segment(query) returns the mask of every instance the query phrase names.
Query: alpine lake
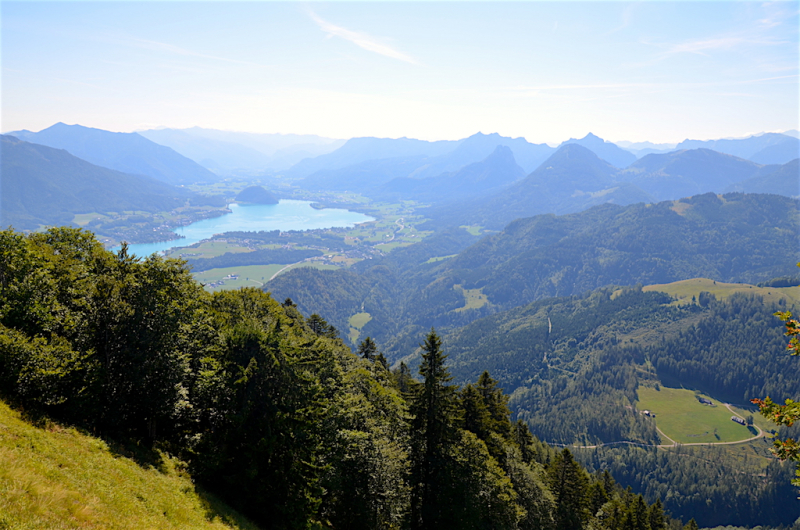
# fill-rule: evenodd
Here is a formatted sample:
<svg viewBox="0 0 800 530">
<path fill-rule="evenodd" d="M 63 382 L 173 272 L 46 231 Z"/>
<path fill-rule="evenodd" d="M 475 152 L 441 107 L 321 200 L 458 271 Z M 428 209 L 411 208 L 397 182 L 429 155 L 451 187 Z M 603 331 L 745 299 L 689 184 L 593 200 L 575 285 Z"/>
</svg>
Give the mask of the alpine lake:
<svg viewBox="0 0 800 530">
<path fill-rule="evenodd" d="M 157 253 L 163 253 L 173 248 L 189 246 L 220 233 L 240 231 L 269 231 L 278 230 L 282 231 L 322 229 L 338 227 L 352 227 L 358 224 L 373 221 L 372 217 L 348 210 L 331 208 L 319 209 L 312 208 L 310 201 L 292 200 L 280 200 L 278 204 L 258 205 L 241 205 L 234 203 L 229 205 L 231 213 L 218 217 L 203 220 L 175 229 L 174 232 L 183 238 L 168 241 L 142 244 L 129 244 L 128 253 L 142 257 Z"/>
</svg>

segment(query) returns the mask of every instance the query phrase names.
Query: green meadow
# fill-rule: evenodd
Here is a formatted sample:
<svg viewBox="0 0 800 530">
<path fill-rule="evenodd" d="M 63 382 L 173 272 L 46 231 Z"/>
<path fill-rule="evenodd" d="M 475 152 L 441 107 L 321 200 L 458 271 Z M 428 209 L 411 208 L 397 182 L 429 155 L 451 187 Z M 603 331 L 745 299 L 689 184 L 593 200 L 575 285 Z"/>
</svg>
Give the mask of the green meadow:
<svg viewBox="0 0 800 530">
<path fill-rule="evenodd" d="M 637 407 L 639 411 L 648 410 L 656 415 L 655 421 L 658 428 L 669 437 L 679 443 L 712 443 L 741 441 L 754 436 L 754 432 L 730 419 L 733 413 L 722 403 L 705 395 L 701 395 L 712 401 L 714 406 L 705 405 L 699 402 L 692 390 L 663 387 L 658 390 L 652 387 L 639 387 L 638 391 L 639 402 Z M 667 444 L 669 440 L 662 440 L 662 443 Z"/>
<path fill-rule="evenodd" d="M 241 529 L 256 530 L 257 527 L 210 495 L 197 489 L 184 469 L 185 464 L 167 455 L 156 454 L 153 463 L 139 464 L 102 440 L 47 421 L 38 426 L 24 420 L 19 413 L 0 401 L 0 528 L 17 530 L 99 528 L 111 530 L 143 529 Z"/>
<path fill-rule="evenodd" d="M 800 302 L 800 286 L 779 288 L 773 287 L 759 287 L 747 284 L 725 283 L 703 278 L 695 278 L 666 284 L 656 284 L 643 287 L 642 291 L 655 291 L 664 292 L 676 298 L 676 304 L 687 304 L 692 302 L 692 297 L 698 298 L 701 291 L 712 293 L 718 299 L 724 299 L 736 293 L 756 294 L 763 297 L 766 302 L 777 302 L 781 299 L 785 299 L 790 303 Z"/>
<path fill-rule="evenodd" d="M 206 289 L 210 291 L 237 289 L 243 287 L 262 287 L 279 271 L 284 272 L 297 267 L 310 267 L 324 270 L 339 269 L 334 265 L 325 264 L 314 262 L 301 262 L 288 267 L 282 264 L 260 265 L 240 266 L 212 269 L 193 274 L 195 280 L 204 284 Z M 224 279 L 231 275 L 238 275 L 237 280 Z M 224 284 L 212 287 L 210 284 L 219 282 L 223 280 Z"/>
<path fill-rule="evenodd" d="M 353 315 L 348 320 L 350 328 L 348 334 L 351 342 L 355 343 L 359 338 L 361 330 L 373 317 L 367 312 L 361 312 Z"/>
</svg>

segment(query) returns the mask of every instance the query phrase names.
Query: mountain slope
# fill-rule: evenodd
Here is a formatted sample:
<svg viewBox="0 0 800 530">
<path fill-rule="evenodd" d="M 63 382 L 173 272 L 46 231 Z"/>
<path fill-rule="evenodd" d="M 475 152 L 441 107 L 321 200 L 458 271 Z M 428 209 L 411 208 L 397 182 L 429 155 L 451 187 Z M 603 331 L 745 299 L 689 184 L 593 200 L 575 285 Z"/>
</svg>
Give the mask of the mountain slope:
<svg viewBox="0 0 800 530">
<path fill-rule="evenodd" d="M 160 462 L 153 462 L 155 466 L 138 463 L 100 439 L 89 436 L 74 429 L 50 423 L 37 427 L 25 421 L 20 414 L 0 400 L 0 491 L 0 528 L 81 528 L 130 529 L 149 528 L 172 529 L 225 529 L 234 528 L 256 530 L 256 526 L 212 496 L 199 490 L 182 470 L 184 464 L 165 455 L 158 455 Z"/>
<path fill-rule="evenodd" d="M 668 200 L 711 192 L 721 192 L 733 184 L 758 175 L 763 171 L 770 173 L 778 168 L 763 166 L 747 160 L 708 149 L 707 148 L 674 151 L 666 154 L 650 154 L 636 161 L 616 176 L 617 180 L 630 182 L 659 200 Z"/>
<path fill-rule="evenodd" d="M 663 283 L 694 277 L 707 277 L 720 281 L 757 282 L 795 273 L 793 264 L 800 260 L 799 209 L 796 200 L 774 195 L 731 194 L 720 197 L 708 194 L 682 200 L 624 206 L 602 205 L 573 215 L 542 215 L 513 221 L 499 234 L 486 237 L 449 259 L 429 264 L 424 256 L 401 264 L 399 250 L 382 259 L 363 261 L 347 271 L 293 270 L 274 279 L 265 286 L 279 299 L 290 297 L 306 312 L 329 315 L 333 325 L 347 330 L 349 316 L 363 311 L 373 317 L 362 329 L 362 335 L 370 335 L 386 345 L 387 352 L 393 355 L 414 350 L 416 337 L 433 325 L 444 330 L 466 324 L 481 317 L 547 297 L 576 295 L 608 284 L 625 285 Z M 445 251 L 431 256 L 453 254 Z"/>
<path fill-rule="evenodd" d="M 702 141 L 688 139 L 677 145 L 676 150 L 705 148 L 747 159 L 760 163 L 783 164 L 797 157 L 800 150 L 800 140 L 784 134 L 774 133 L 766 133 L 761 135 L 740 139 L 726 139 Z"/>
<path fill-rule="evenodd" d="M 446 141 L 429 142 L 420 140 L 405 138 L 394 139 L 384 138 L 365 137 L 350 139 L 342 146 L 330 153 L 302 160 L 284 172 L 287 177 L 302 178 L 321 170 L 335 170 L 370 160 L 403 157 L 437 156 L 455 148 L 458 142 Z"/>
<path fill-rule="evenodd" d="M 228 174 L 238 169 L 262 170 L 269 165 L 270 156 L 251 148 L 235 143 L 212 139 L 194 135 L 187 131 L 172 129 L 159 129 L 155 130 L 140 131 L 138 134 L 158 144 L 169 147 L 184 156 L 196 162 L 206 168 L 218 174 Z"/>
<path fill-rule="evenodd" d="M 743 181 L 731 185 L 726 191 L 736 191 L 748 193 L 771 193 L 794 197 L 800 196 L 800 166 L 798 165 L 799 159 L 795 159 L 764 175 L 763 169 L 758 175 Z M 769 168 L 773 168 L 776 166 L 765 166 L 764 169 Z"/>
<path fill-rule="evenodd" d="M 594 205 L 606 203 L 627 204 L 654 200 L 651 196 L 631 184 L 618 182 L 615 176 L 618 169 L 600 158 L 588 149 L 577 144 L 566 144 L 524 179 L 489 197 L 474 200 L 447 207 L 431 209 L 428 215 L 436 224 L 449 225 L 478 225 L 498 230 L 514 219 L 545 213 L 561 214 L 583 210 Z"/>
<path fill-rule="evenodd" d="M 75 125 L 57 124 L 36 133 L 28 131 L 19 131 L 10 134 L 26 141 L 68 151 L 72 155 L 99 166 L 127 173 L 148 176 L 172 184 L 188 184 L 201 181 L 216 181 L 217 176 L 195 162 L 179 154 L 172 149 L 153 142 L 136 133 L 117 133 Z"/>
<path fill-rule="evenodd" d="M 570 139 L 562 143 L 559 147 L 569 144 L 578 144 L 590 150 L 600 158 L 618 168 L 625 168 L 636 160 L 636 155 L 626 150 L 621 148 L 615 144 L 604 140 L 589 132 L 583 139 Z"/>
<path fill-rule="evenodd" d="M 26 229 L 35 229 L 41 224 L 49 225 L 70 224 L 75 214 L 97 212 L 119 212 L 135 210 L 154 212 L 170 210 L 183 205 L 190 200 L 197 204 L 205 204 L 209 199 L 184 189 L 174 187 L 149 177 L 127 174 L 94 165 L 72 155 L 66 151 L 23 141 L 4 134 L 1 138 L 2 158 L 2 203 L 0 223 Z"/>
<path fill-rule="evenodd" d="M 442 174 L 436 177 L 421 179 L 403 177 L 394 179 L 372 193 L 365 193 L 373 198 L 391 202 L 401 200 L 415 200 L 423 202 L 448 202 L 498 190 L 524 177 L 525 173 L 516 163 L 511 149 L 499 144 L 485 160 L 467 165 L 455 172 Z"/>
<path fill-rule="evenodd" d="M 363 193 L 385 184 L 394 178 L 405 177 L 425 162 L 427 157 L 421 155 L 413 156 L 386 158 L 375 160 L 368 160 L 339 169 L 321 169 L 299 181 L 298 185 L 304 189 L 344 191 L 355 191 Z"/>
<path fill-rule="evenodd" d="M 329 153 L 344 144 L 344 140 L 334 140 L 313 135 L 273 134 L 265 134 L 218 130 L 194 127 L 186 129 L 159 129 L 139 131 L 139 134 L 155 142 L 172 148 L 183 155 L 216 172 L 226 174 L 244 171 L 250 173 L 262 173 L 266 170 L 278 171 L 286 169 L 303 159 Z"/>
<path fill-rule="evenodd" d="M 528 173 L 537 167 L 554 152 L 554 149 L 545 144 L 533 144 L 528 142 L 523 138 L 508 138 L 495 133 L 489 134 L 477 133 L 469 137 L 459 141 L 458 146 L 450 152 L 428 160 L 425 164 L 409 175 L 413 178 L 425 178 L 434 177 L 446 172 L 454 172 L 469 164 L 481 161 L 491 154 L 499 146 L 508 147 L 512 152 L 516 161 L 523 170 Z"/>
</svg>

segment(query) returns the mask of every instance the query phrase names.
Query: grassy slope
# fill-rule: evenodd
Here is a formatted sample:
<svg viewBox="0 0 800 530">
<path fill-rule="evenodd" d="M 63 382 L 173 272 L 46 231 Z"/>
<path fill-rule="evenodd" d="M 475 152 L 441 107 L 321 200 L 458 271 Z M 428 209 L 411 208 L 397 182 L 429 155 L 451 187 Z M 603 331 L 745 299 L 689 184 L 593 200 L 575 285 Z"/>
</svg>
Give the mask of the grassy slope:
<svg viewBox="0 0 800 530">
<path fill-rule="evenodd" d="M 755 435 L 746 427 L 731 421 L 732 412 L 716 399 L 711 399 L 715 406 L 702 405 L 691 390 L 662 387 L 658 391 L 650 387 L 638 387 L 639 402 L 637 408 L 641 410 L 649 410 L 656 414 L 656 424 L 667 436 L 680 443 L 711 443 L 740 441 Z M 669 443 L 666 439 L 661 443 Z"/>
<path fill-rule="evenodd" d="M 699 297 L 700 292 L 705 291 L 714 295 L 719 299 L 724 299 L 735 293 L 755 294 L 763 297 L 766 303 L 776 302 L 783 297 L 791 304 L 800 302 L 800 287 L 777 288 L 773 287 L 759 287 L 747 284 L 725 283 L 703 278 L 694 278 L 666 284 L 650 285 L 643 287 L 643 291 L 658 291 L 667 293 L 677 298 L 677 304 L 690 303 L 692 296 Z"/>
<path fill-rule="evenodd" d="M 281 264 L 272 264 L 270 265 L 256 265 L 240 266 L 212 269 L 192 274 L 194 278 L 203 284 L 207 284 L 221 280 L 226 276 L 230 274 L 238 274 L 240 279 L 234 280 L 225 280 L 225 284 L 214 288 L 210 287 L 205 288 L 210 291 L 236 289 L 243 287 L 261 287 L 267 283 L 272 276 L 286 266 Z M 325 270 L 334 270 L 340 268 L 336 266 L 313 262 L 302 262 L 290 268 L 301 267 L 307 267 Z"/>
<path fill-rule="evenodd" d="M 105 442 L 72 429 L 50 424 L 44 428 L 34 426 L 22 419 L 19 413 L 0 401 L 0 529 L 62 529 L 85 528 L 122 529 L 254 529 L 258 528 L 210 495 L 197 491 L 191 480 L 182 470 L 181 462 L 164 456 L 159 469 L 140 465 L 130 459 L 114 453 Z"/>
</svg>

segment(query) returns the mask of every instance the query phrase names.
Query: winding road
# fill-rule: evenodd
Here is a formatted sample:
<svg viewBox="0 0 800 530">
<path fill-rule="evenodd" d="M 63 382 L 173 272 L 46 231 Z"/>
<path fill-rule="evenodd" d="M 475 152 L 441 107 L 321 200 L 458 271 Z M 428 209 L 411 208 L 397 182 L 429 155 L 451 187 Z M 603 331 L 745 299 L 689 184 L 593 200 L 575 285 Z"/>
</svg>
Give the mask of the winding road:
<svg viewBox="0 0 800 530">
<path fill-rule="evenodd" d="M 623 444 L 643 447 L 672 448 L 679 446 L 704 446 L 727 445 L 735 445 L 749 442 L 765 436 L 764 431 L 756 425 L 752 425 L 758 432 L 758 434 L 749 438 L 741 440 L 728 442 L 711 442 L 681 443 L 677 442 L 668 436 L 656 426 L 656 429 L 660 436 L 672 442 L 672 444 L 645 444 L 640 442 L 628 441 L 622 441 L 603 443 L 595 445 L 588 445 L 584 446 L 571 444 L 562 444 L 545 442 L 552 446 L 582 449 L 595 449 L 600 447 Z M 735 416 L 745 420 L 741 416 L 732 409 L 730 404 L 725 403 L 726 408 Z"/>
</svg>

